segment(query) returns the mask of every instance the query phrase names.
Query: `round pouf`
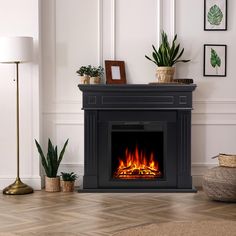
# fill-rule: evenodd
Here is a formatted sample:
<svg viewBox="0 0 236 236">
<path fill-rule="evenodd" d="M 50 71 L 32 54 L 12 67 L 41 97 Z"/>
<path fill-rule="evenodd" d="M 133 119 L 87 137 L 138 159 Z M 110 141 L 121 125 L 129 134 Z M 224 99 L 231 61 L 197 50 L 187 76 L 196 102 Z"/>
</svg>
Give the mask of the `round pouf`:
<svg viewBox="0 0 236 236">
<path fill-rule="evenodd" d="M 203 184 L 202 182 L 204 192 L 205 192 L 208 197 L 213 200 L 223 201 L 230 202 L 236 202 L 236 168 L 224 167 L 214 167 L 216 168 L 209 169 L 205 175 L 203 177 Z"/>
</svg>

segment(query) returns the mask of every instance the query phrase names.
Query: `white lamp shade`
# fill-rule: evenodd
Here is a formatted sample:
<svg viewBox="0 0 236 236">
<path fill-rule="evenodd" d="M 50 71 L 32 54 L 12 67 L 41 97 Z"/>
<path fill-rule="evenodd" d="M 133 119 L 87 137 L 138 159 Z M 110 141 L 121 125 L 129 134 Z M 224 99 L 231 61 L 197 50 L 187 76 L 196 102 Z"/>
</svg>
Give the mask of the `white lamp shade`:
<svg viewBox="0 0 236 236">
<path fill-rule="evenodd" d="M 32 60 L 33 46 L 33 38 L 31 37 L 0 37 L 0 62 L 6 63 L 21 62 L 27 62 Z"/>
</svg>

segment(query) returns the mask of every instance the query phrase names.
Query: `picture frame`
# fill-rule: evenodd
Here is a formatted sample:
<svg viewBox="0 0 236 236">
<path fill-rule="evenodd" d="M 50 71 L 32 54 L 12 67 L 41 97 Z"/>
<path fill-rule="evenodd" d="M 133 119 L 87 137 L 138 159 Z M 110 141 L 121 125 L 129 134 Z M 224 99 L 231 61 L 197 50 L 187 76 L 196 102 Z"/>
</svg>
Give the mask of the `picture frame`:
<svg viewBox="0 0 236 236">
<path fill-rule="evenodd" d="M 227 45 L 219 44 L 205 44 L 204 47 L 204 55 L 203 74 L 204 76 L 219 77 L 226 77 L 227 71 Z"/>
<path fill-rule="evenodd" d="M 118 61 L 106 60 L 105 63 L 106 79 L 106 83 L 109 84 L 126 84 L 126 80 L 125 65 L 124 61 Z"/>
<path fill-rule="evenodd" d="M 204 0 L 204 30 L 207 31 L 226 31 L 227 29 L 227 0 Z"/>
</svg>

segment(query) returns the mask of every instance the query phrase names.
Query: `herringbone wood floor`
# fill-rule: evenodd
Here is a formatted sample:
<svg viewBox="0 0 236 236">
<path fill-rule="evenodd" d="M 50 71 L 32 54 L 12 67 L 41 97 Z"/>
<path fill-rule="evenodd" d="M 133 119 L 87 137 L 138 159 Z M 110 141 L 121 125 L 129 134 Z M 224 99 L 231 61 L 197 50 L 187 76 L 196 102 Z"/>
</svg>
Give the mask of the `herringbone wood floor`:
<svg viewBox="0 0 236 236">
<path fill-rule="evenodd" d="M 224 203 L 209 201 L 201 190 L 197 194 L 191 193 L 75 193 L 47 193 L 43 191 L 38 191 L 33 194 L 20 196 L 10 196 L 0 195 L 0 232 L 16 232 L 23 236 L 26 233 L 32 233 L 28 235 L 34 235 L 35 232 L 52 232 L 64 232 L 79 233 L 84 236 L 88 235 L 92 236 L 96 235 L 105 236 L 110 235 L 123 229 L 145 224 L 175 221 L 194 221 L 223 219 L 236 220 L 236 204 Z"/>
</svg>

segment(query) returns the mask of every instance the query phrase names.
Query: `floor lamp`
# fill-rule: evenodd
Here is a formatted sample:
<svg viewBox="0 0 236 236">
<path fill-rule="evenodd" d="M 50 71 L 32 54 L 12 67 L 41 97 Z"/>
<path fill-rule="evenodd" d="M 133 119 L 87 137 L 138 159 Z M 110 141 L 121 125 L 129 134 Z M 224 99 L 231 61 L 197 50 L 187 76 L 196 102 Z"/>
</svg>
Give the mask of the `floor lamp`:
<svg viewBox="0 0 236 236">
<path fill-rule="evenodd" d="M 3 194 L 12 195 L 19 195 L 33 193 L 33 189 L 29 186 L 23 183 L 20 178 L 20 170 L 19 166 L 20 162 L 19 156 L 20 152 L 19 141 L 20 136 L 19 131 L 19 64 L 24 62 L 28 62 L 32 60 L 33 42 L 33 38 L 29 37 L 2 37 L 0 40 L 0 63 L 14 63 L 16 67 L 16 126 L 17 148 L 17 176 L 15 182 L 7 187 L 3 190 Z"/>
</svg>

